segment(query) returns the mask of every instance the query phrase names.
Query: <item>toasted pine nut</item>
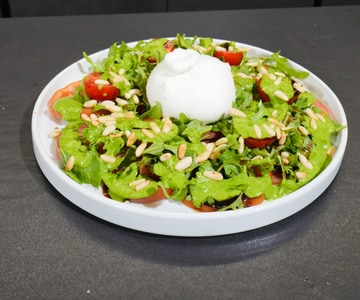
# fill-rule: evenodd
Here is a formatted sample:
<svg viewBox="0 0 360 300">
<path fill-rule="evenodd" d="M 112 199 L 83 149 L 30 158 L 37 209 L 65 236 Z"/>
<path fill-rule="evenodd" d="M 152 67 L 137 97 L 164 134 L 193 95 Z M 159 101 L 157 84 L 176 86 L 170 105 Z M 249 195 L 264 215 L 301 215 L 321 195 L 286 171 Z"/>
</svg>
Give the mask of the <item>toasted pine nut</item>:
<svg viewBox="0 0 360 300">
<path fill-rule="evenodd" d="M 154 134 L 149 130 L 144 128 L 141 130 L 143 134 L 149 138 L 151 138 L 151 139 L 155 137 Z"/>
<path fill-rule="evenodd" d="M 151 124 L 149 124 L 151 129 L 156 133 L 160 133 L 161 131 L 160 127 L 154 122 L 153 121 L 149 123 Z"/>
<path fill-rule="evenodd" d="M 110 125 L 109 125 L 106 127 L 105 128 L 102 133 L 102 136 L 107 136 L 114 132 L 116 130 L 116 126 L 112 124 Z"/>
<path fill-rule="evenodd" d="M 126 144 L 127 148 L 128 147 L 132 146 L 135 143 L 136 139 L 136 135 L 133 131 L 128 137 Z"/>
<path fill-rule="evenodd" d="M 226 144 L 228 141 L 229 140 L 225 137 L 222 137 L 215 141 L 215 146 L 218 146 Z"/>
<path fill-rule="evenodd" d="M 145 142 L 142 143 L 137 147 L 135 151 L 135 155 L 136 157 L 140 157 L 146 148 L 147 147 L 147 143 Z"/>
<path fill-rule="evenodd" d="M 93 100 L 95 99 L 91 100 L 90 100 L 83 103 L 83 107 L 89 108 L 93 107 L 97 104 L 97 100 Z"/>
<path fill-rule="evenodd" d="M 307 175 L 306 172 L 300 171 L 299 171 L 295 173 L 295 176 L 299 179 L 304 179 L 306 176 Z"/>
<path fill-rule="evenodd" d="M 184 143 L 180 145 L 178 149 L 178 157 L 179 159 L 183 159 L 185 156 L 186 151 L 187 147 L 188 146 Z"/>
<path fill-rule="evenodd" d="M 308 136 L 308 131 L 307 130 L 304 126 L 300 125 L 298 128 L 298 129 L 304 136 Z"/>
<path fill-rule="evenodd" d="M 75 161 L 75 157 L 74 156 L 70 156 L 65 165 L 64 169 L 65 171 L 69 171 L 73 169 Z"/>
<path fill-rule="evenodd" d="M 333 146 L 329 147 L 329 148 L 326 153 L 326 154 L 330 156 L 334 155 L 334 154 L 336 151 L 336 147 L 334 146 Z"/>
<path fill-rule="evenodd" d="M 172 155 L 172 154 L 167 152 L 167 153 L 162 154 L 159 158 L 162 162 L 170 159 Z"/>
<path fill-rule="evenodd" d="M 137 184 L 135 187 L 135 190 L 138 191 L 144 188 L 150 184 L 150 180 L 144 180 L 146 181 L 139 183 L 141 184 Z"/>
<path fill-rule="evenodd" d="M 170 132 L 170 131 L 172 127 L 172 121 L 169 119 L 165 121 L 163 126 L 162 131 L 163 133 L 167 133 Z"/>
<path fill-rule="evenodd" d="M 216 180 L 219 181 L 223 179 L 223 175 L 221 173 L 214 171 L 204 171 L 203 174 L 203 176 L 207 178 L 212 180 Z"/>
<path fill-rule="evenodd" d="M 146 180 L 145 178 L 141 178 L 136 180 L 135 180 L 129 183 L 129 185 L 130 187 L 134 187 L 146 181 Z"/>
</svg>

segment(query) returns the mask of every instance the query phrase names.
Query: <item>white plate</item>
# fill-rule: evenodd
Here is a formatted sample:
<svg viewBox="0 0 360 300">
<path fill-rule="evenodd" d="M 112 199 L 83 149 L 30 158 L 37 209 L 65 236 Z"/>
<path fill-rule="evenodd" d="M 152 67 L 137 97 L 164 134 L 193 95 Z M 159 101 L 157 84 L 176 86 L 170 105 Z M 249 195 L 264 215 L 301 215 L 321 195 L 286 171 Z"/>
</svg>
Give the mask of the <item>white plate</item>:
<svg viewBox="0 0 360 300">
<path fill-rule="evenodd" d="M 132 204 L 123 203 L 104 197 L 100 189 L 96 189 L 88 185 L 80 185 L 68 177 L 59 167 L 55 157 L 52 139 L 48 137 L 49 132 L 56 127 L 65 125 L 56 123 L 49 117 L 47 109 L 47 101 L 57 89 L 73 81 L 80 79 L 91 70 L 89 65 L 83 58 L 63 70 L 48 83 L 39 96 L 33 110 L 32 125 L 32 137 L 35 156 L 42 171 L 52 185 L 65 197 L 80 208 L 97 217 L 112 223 L 129 228 L 150 233 L 175 236 L 215 236 L 242 232 L 262 227 L 274 223 L 294 214 L 308 205 L 321 195 L 334 179 L 340 167 L 346 147 L 348 133 L 346 128 L 341 132 L 336 141 L 338 149 L 328 167 L 312 181 L 295 192 L 271 202 L 266 201 L 261 205 L 233 211 L 206 213 L 196 212 L 179 203 L 169 200 L 164 200 L 152 205 Z M 346 117 L 342 106 L 338 98 L 325 83 L 316 76 L 296 63 L 290 62 L 296 69 L 308 71 L 310 76 L 304 80 L 305 86 L 328 106 L 334 119 L 343 125 L 347 125 Z M 248 45 L 239 43 L 239 46 L 251 49 L 248 55 L 253 56 L 270 55 L 272 52 Z M 91 55 L 91 58 L 96 61 L 106 56 L 108 50 L 104 50 Z M 130 47 L 136 43 L 129 43 Z"/>
</svg>

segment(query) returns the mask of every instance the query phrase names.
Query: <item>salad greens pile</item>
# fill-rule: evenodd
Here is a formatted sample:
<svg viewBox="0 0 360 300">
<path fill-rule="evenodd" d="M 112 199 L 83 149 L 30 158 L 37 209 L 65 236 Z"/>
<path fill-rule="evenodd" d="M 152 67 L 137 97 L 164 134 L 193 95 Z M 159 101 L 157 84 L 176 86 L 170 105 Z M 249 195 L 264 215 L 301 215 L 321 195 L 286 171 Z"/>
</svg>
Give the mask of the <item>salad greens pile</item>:
<svg viewBox="0 0 360 300">
<path fill-rule="evenodd" d="M 103 188 L 106 196 L 119 201 L 150 200 L 157 195 L 179 201 L 190 201 L 196 209 L 206 205 L 219 211 L 238 209 L 246 206 L 244 199 L 264 196 L 267 201 L 273 200 L 297 190 L 318 175 L 329 163 L 335 148 L 332 141 L 343 127 L 330 118 L 326 112 L 319 107 L 317 98 L 300 82 L 309 74 L 293 69 L 285 58 L 276 53 L 266 57 L 251 57 L 251 50 L 237 48 L 233 41 L 217 45 L 212 38 L 187 37 L 178 34 L 174 39 L 161 38 L 138 42 L 132 48 L 124 42 L 113 44 L 109 49 L 107 57 L 96 63 L 84 52 L 84 56 L 93 69 L 120 91 L 116 100 L 94 101 L 88 97 L 82 83 L 73 96 L 60 99 L 53 106 L 67 123 L 58 138 L 58 145 L 60 152 L 60 167 L 75 181 Z M 146 96 L 146 86 L 148 75 L 169 51 L 169 43 L 174 48 L 194 49 L 205 55 L 214 55 L 218 46 L 235 52 L 240 51 L 243 55 L 241 64 L 231 66 L 236 90 L 236 100 L 228 116 L 212 124 L 205 124 L 181 114 L 179 119 L 163 117 L 160 103 L 150 108 Z"/>
</svg>

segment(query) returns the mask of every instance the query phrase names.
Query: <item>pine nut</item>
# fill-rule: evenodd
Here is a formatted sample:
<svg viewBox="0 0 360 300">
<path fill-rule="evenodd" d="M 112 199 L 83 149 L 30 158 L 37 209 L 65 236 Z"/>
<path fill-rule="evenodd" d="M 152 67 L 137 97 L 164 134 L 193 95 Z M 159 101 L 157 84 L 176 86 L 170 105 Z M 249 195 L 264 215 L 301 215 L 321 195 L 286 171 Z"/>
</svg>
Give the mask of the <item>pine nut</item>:
<svg viewBox="0 0 360 300">
<path fill-rule="evenodd" d="M 119 106 L 124 106 L 130 103 L 126 100 L 120 98 L 116 98 L 115 100 L 117 104 L 121 105 Z"/>
<path fill-rule="evenodd" d="M 113 156 L 111 156 L 103 154 L 101 156 L 100 154 L 100 159 L 104 161 L 105 162 L 110 163 L 114 163 L 116 160 L 117 159 Z"/>
<path fill-rule="evenodd" d="M 149 124 L 151 129 L 156 133 L 160 133 L 161 131 L 160 127 L 154 122 L 153 121 L 149 123 L 151 124 Z"/>
<path fill-rule="evenodd" d="M 313 169 L 313 167 L 311 163 L 303 154 L 299 153 L 298 156 L 299 160 L 304 167 L 311 170 Z"/>
<path fill-rule="evenodd" d="M 278 78 L 272 73 L 267 73 L 266 76 L 267 77 L 272 80 L 274 81 Z"/>
<path fill-rule="evenodd" d="M 140 157 L 146 148 L 147 147 L 147 143 L 145 142 L 142 143 L 137 147 L 135 151 L 135 155 L 136 157 Z"/>
<path fill-rule="evenodd" d="M 114 119 L 119 118 L 123 118 L 124 116 L 124 114 L 119 112 L 114 112 L 112 113 L 111 114 L 111 115 Z"/>
<path fill-rule="evenodd" d="M 74 156 L 70 156 L 65 165 L 64 170 L 67 171 L 71 171 L 73 169 L 75 161 L 75 157 Z"/>
<path fill-rule="evenodd" d="M 287 95 L 283 92 L 280 90 L 276 90 L 274 93 L 275 96 L 281 100 L 286 101 L 286 102 L 290 100 L 289 99 Z"/>
<path fill-rule="evenodd" d="M 180 145 L 178 149 L 178 157 L 180 160 L 184 158 L 186 153 L 187 145 L 184 143 Z"/>
<path fill-rule="evenodd" d="M 231 108 L 229 111 L 229 115 L 233 117 L 247 118 L 245 117 L 247 117 L 245 113 L 240 110 L 236 108 Z"/>
<path fill-rule="evenodd" d="M 280 127 L 280 129 L 286 128 L 285 127 L 285 125 L 279 121 L 273 118 L 268 118 L 268 121 Z"/>
<path fill-rule="evenodd" d="M 102 116 L 98 117 L 98 121 L 101 123 L 108 123 L 115 122 L 115 118 L 109 115 L 105 115 L 107 116 Z"/>
<path fill-rule="evenodd" d="M 293 88 L 299 92 L 302 93 L 304 92 L 304 88 L 303 87 L 300 83 L 296 82 L 293 84 Z"/>
<path fill-rule="evenodd" d="M 322 114 L 320 113 L 316 113 L 317 118 L 321 121 L 325 123 L 326 121 L 326 120 Z"/>
<path fill-rule="evenodd" d="M 163 133 L 167 133 L 170 132 L 170 131 L 172 127 L 172 121 L 169 119 L 165 121 L 163 126 L 162 131 Z"/>
<path fill-rule="evenodd" d="M 248 75 L 244 73 L 240 72 L 239 72 L 235 74 L 237 75 L 237 76 L 241 78 L 246 79 L 250 78 L 251 80 L 251 76 Z"/>
<path fill-rule="evenodd" d="M 334 146 L 333 146 L 329 147 L 329 148 L 326 153 L 326 154 L 330 156 L 334 155 L 336 151 L 336 147 Z"/>
<path fill-rule="evenodd" d="M 153 133 L 147 129 L 144 128 L 141 130 L 144 135 L 151 139 L 153 139 L 155 137 Z"/>
<path fill-rule="evenodd" d="M 172 154 L 167 152 L 167 153 L 162 154 L 159 158 L 161 162 L 162 161 L 163 162 L 170 159 L 172 155 Z"/>
<path fill-rule="evenodd" d="M 278 86 L 279 85 L 280 85 L 282 81 L 282 77 L 277 77 L 275 81 L 274 80 L 274 84 Z"/>
<path fill-rule="evenodd" d="M 284 73 L 276 71 L 276 72 L 273 73 L 276 75 L 282 77 L 286 77 L 286 75 Z"/>
<path fill-rule="evenodd" d="M 204 171 L 203 174 L 203 176 L 207 178 L 212 180 L 216 180 L 219 181 L 223 179 L 223 175 L 221 173 L 214 171 Z"/>
<path fill-rule="evenodd" d="M 135 95 L 132 97 L 135 104 L 139 104 L 140 100 L 139 102 L 139 97 L 136 95 Z"/>
<path fill-rule="evenodd" d="M 89 116 L 87 114 L 83 113 L 81 115 L 81 119 L 85 121 L 91 122 L 91 120 Z"/>
<path fill-rule="evenodd" d="M 312 118 L 310 121 L 310 125 L 315 131 L 317 129 L 317 125 L 316 120 Z"/>
<path fill-rule="evenodd" d="M 244 151 L 245 147 L 244 138 L 240 136 L 238 140 L 239 144 L 239 146 L 238 150 L 239 154 L 242 154 Z"/>
<path fill-rule="evenodd" d="M 221 46 L 217 45 L 215 48 L 216 51 L 219 51 L 223 52 L 227 51 L 227 49 Z"/>
<path fill-rule="evenodd" d="M 132 111 L 128 111 L 124 114 L 124 118 L 129 118 L 127 119 L 131 118 L 134 118 L 135 116 L 134 112 Z"/>
<path fill-rule="evenodd" d="M 299 171 L 295 173 L 295 176 L 299 179 L 304 179 L 306 176 L 307 175 L 306 172 L 300 171 Z"/>
<path fill-rule="evenodd" d="M 304 126 L 300 125 L 298 128 L 298 129 L 304 136 L 308 136 L 308 131 L 307 130 Z"/>
<path fill-rule="evenodd" d="M 191 166 L 192 162 L 192 157 L 190 156 L 186 156 L 188 157 L 185 157 L 181 160 L 175 165 L 175 170 L 180 171 L 184 170 Z"/>
<path fill-rule="evenodd" d="M 133 131 L 128 137 L 126 144 L 127 147 L 129 147 L 133 145 L 136 141 L 136 135 Z"/>
<path fill-rule="evenodd" d="M 102 136 L 107 136 L 114 132 L 116 130 L 116 126 L 112 124 L 110 125 L 109 125 L 106 127 L 105 128 L 102 133 Z"/>
<path fill-rule="evenodd" d="M 258 139 L 262 138 L 262 133 L 260 127 L 258 125 L 254 124 L 253 127 L 255 134 Z"/>
<path fill-rule="evenodd" d="M 209 143 L 204 145 L 206 150 L 198 155 L 197 156 L 195 160 L 196 163 L 200 163 L 205 161 L 208 160 L 215 146 L 215 144 L 213 143 Z"/>
<path fill-rule="evenodd" d="M 112 112 L 117 112 L 121 111 L 121 108 L 120 107 L 116 105 L 112 102 L 111 104 L 103 104 L 104 108 L 109 111 Z"/>
<path fill-rule="evenodd" d="M 307 108 L 305 111 L 308 116 L 313 119 L 317 120 L 317 116 L 316 115 L 311 108 Z"/>
<path fill-rule="evenodd" d="M 289 158 L 290 156 L 290 154 L 288 152 L 284 151 L 282 153 L 281 151 L 281 156 L 285 158 Z"/>
<path fill-rule="evenodd" d="M 52 138 L 56 138 L 60 135 L 61 131 L 59 128 L 55 128 L 55 129 L 51 131 L 48 135 L 48 137 Z"/>
<path fill-rule="evenodd" d="M 225 137 L 223 137 L 221 138 L 216 141 L 215 142 L 215 146 L 219 146 L 227 143 L 228 141 L 229 140 Z"/>
<path fill-rule="evenodd" d="M 106 80 L 102 79 L 96 79 L 94 82 L 95 84 L 100 85 L 110 85 L 110 82 Z"/>
<path fill-rule="evenodd" d="M 263 124 L 263 127 L 268 134 L 272 137 L 276 135 L 276 132 L 271 127 L 266 124 Z"/>
<path fill-rule="evenodd" d="M 146 181 L 146 180 L 145 178 L 141 178 L 136 180 L 135 180 L 129 183 L 129 185 L 130 187 L 134 187 Z"/>
<path fill-rule="evenodd" d="M 94 107 L 97 103 L 97 100 L 91 100 L 87 101 L 83 103 L 83 107 L 90 108 Z"/>
<path fill-rule="evenodd" d="M 135 188 L 136 191 L 138 191 L 143 189 L 150 184 L 150 180 L 145 180 L 145 181 L 141 183 L 136 185 Z"/>
<path fill-rule="evenodd" d="M 281 132 L 281 136 L 279 140 L 279 145 L 284 145 L 286 140 L 287 136 L 285 132 Z"/>
<path fill-rule="evenodd" d="M 268 71 L 265 67 L 261 66 L 259 70 L 259 72 L 263 75 L 267 74 L 268 72 Z"/>
</svg>

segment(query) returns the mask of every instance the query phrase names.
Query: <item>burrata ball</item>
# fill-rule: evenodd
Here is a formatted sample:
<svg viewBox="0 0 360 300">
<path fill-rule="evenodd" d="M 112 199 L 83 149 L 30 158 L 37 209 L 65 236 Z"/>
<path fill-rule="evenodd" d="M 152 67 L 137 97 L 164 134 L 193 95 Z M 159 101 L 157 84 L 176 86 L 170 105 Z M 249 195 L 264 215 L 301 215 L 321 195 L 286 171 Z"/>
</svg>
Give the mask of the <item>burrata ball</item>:
<svg viewBox="0 0 360 300">
<path fill-rule="evenodd" d="M 235 100 L 236 95 L 234 82 L 229 64 L 223 62 L 218 59 L 208 55 L 201 54 L 194 50 L 188 49 L 187 50 L 179 48 L 167 54 L 162 62 L 157 65 L 151 73 L 148 79 L 146 90 L 148 101 L 152 107 L 158 102 L 162 105 L 162 111 L 164 116 L 178 118 L 181 113 L 185 114 L 189 119 L 196 119 L 205 123 L 212 123 L 226 116 Z"/>
</svg>

